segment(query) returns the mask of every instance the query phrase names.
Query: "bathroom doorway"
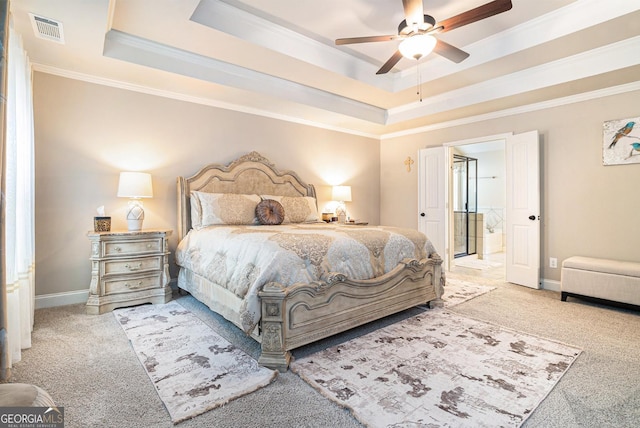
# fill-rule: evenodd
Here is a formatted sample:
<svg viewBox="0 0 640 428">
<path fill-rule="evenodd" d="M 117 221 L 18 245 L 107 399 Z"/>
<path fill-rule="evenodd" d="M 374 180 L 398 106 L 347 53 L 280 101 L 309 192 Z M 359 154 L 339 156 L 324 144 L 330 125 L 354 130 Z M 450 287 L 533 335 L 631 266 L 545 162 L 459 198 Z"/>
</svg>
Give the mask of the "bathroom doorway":
<svg viewBox="0 0 640 428">
<path fill-rule="evenodd" d="M 450 193 L 450 244 L 453 251 L 452 269 L 456 272 L 474 276 L 480 276 L 495 279 L 505 279 L 505 247 L 506 237 L 503 226 L 505 217 L 506 195 L 505 168 L 505 147 L 503 141 L 488 141 L 454 146 L 451 150 L 452 173 L 450 177 L 451 188 Z M 469 192 L 468 211 L 464 206 L 463 196 Z M 463 248 L 468 238 L 469 251 Z M 468 231 L 467 236 L 463 236 L 463 231 Z M 468 180 L 464 175 L 468 173 Z"/>
<path fill-rule="evenodd" d="M 478 197 L 477 193 L 478 167 L 478 159 L 458 154 L 453 154 L 453 212 L 454 216 L 453 220 L 454 232 L 454 258 L 477 254 L 477 217 Z"/>
<path fill-rule="evenodd" d="M 441 147 L 430 147 L 419 150 L 418 217 L 418 229 L 429 236 L 444 260 L 444 270 L 451 271 L 465 269 L 462 273 L 477 272 L 477 276 L 489 276 L 534 288 L 540 288 L 540 221 L 533 221 L 540 216 L 540 166 L 539 162 L 540 138 L 538 130 L 517 134 L 509 133 L 446 143 Z M 477 229 L 477 255 L 454 258 L 453 193 L 453 154 L 457 154 L 478 159 L 477 217 L 482 216 L 483 227 Z"/>
</svg>

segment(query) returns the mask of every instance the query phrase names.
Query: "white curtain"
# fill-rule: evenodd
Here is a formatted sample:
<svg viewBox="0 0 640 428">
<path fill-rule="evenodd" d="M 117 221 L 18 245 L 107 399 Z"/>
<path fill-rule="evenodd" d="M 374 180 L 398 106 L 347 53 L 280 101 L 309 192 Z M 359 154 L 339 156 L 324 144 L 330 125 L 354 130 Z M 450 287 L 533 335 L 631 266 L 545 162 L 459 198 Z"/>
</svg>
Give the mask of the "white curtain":
<svg viewBox="0 0 640 428">
<path fill-rule="evenodd" d="M 35 292 L 35 229 L 34 148 L 32 78 L 30 62 L 23 48 L 21 36 L 11 29 L 9 36 L 7 81 L 6 143 L 6 181 L 5 244 L 6 248 L 5 263 L 7 290 L 7 339 L 9 347 L 9 366 L 21 360 L 21 350 L 31 347 L 31 336 L 34 320 Z"/>
</svg>

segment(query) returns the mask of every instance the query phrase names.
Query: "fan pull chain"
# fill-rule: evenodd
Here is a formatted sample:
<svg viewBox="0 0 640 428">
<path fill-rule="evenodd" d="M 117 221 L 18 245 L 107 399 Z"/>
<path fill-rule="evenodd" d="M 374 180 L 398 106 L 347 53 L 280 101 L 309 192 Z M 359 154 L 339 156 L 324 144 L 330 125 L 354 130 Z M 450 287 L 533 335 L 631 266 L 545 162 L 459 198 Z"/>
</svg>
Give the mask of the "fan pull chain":
<svg viewBox="0 0 640 428">
<path fill-rule="evenodd" d="M 419 97 L 419 101 L 422 102 L 422 86 L 420 68 L 420 63 L 418 60 L 417 65 L 417 94 Z"/>
</svg>

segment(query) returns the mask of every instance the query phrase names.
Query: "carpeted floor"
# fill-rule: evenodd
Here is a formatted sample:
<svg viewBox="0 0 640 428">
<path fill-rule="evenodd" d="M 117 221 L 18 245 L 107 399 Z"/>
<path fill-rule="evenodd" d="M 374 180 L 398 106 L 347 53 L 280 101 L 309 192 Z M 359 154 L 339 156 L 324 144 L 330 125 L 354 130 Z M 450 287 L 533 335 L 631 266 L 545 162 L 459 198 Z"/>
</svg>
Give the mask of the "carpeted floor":
<svg viewBox="0 0 640 428">
<path fill-rule="evenodd" d="M 453 307 L 451 311 L 535 335 L 575 345 L 584 351 L 548 396 L 525 423 L 523 427 L 636 427 L 640 418 L 640 365 L 636 362 L 640 351 L 640 313 L 602 306 L 570 298 L 568 302 L 561 302 L 557 292 L 530 289 L 506 283 L 481 279 L 481 283 L 496 286 L 495 290 Z M 46 389 L 60 406 L 65 406 L 66 427 L 173 427 L 172 421 L 112 313 L 96 316 L 85 315 L 83 304 L 36 311 L 36 321 L 32 348 L 23 352 L 23 361 L 14 366 L 12 381 L 33 383 Z M 182 423 L 178 427 L 361 427 L 348 412 L 322 396 L 293 373 L 285 372 L 267 387 Z M 257 359 L 259 349 L 256 343 L 191 297 L 175 296 L 179 302 L 232 343 Z M 294 350 L 294 356 L 299 358 L 425 311 L 413 309 L 331 338 Z M 448 274 L 468 281 L 472 278 Z"/>
</svg>

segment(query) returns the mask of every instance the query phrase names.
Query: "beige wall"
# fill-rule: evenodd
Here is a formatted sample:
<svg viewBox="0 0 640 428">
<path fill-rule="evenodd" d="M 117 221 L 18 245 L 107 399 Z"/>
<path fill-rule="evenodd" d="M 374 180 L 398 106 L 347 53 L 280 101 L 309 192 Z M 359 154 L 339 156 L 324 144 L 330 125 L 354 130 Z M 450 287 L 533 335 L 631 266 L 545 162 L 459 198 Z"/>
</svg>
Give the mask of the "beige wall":
<svg viewBox="0 0 640 428">
<path fill-rule="evenodd" d="M 542 142 L 542 250 L 542 279 L 560 280 L 560 269 L 547 268 L 549 257 L 558 257 L 559 267 L 562 260 L 573 255 L 580 255 L 639 261 L 640 223 L 637 218 L 640 211 L 640 192 L 637 187 L 640 180 L 640 164 L 611 166 L 602 166 L 602 127 L 604 121 L 638 116 L 640 92 L 634 92 L 513 116 L 381 141 L 381 202 L 380 219 L 382 223 L 417 228 L 417 195 L 418 189 L 417 166 L 408 174 L 402 165 L 407 156 L 417 159 L 418 149 L 451 142 L 511 132 L 518 133 L 538 129 Z"/>
<path fill-rule="evenodd" d="M 379 141 L 375 140 L 272 119 L 92 84 L 36 72 L 34 78 L 35 132 L 36 140 L 36 295 L 87 290 L 90 282 L 89 245 L 86 232 L 92 229 L 96 206 L 104 205 L 112 219 L 112 229 L 127 229 L 124 217 L 125 200 L 116 197 L 118 174 L 124 170 L 139 170 L 149 172 L 153 175 L 154 198 L 145 202 L 145 228 L 176 228 L 176 176 L 193 175 L 207 162 L 226 163 L 250 151 L 256 150 L 272 161 L 278 168 L 295 170 L 303 180 L 316 185 L 321 209 L 330 197 L 330 184 L 347 184 L 352 186 L 353 202 L 346 204 L 352 216 L 379 223 L 380 187 Z M 175 230 L 169 245 L 173 251 L 176 245 Z M 176 277 L 177 270 L 172 265 L 171 276 Z"/>
<path fill-rule="evenodd" d="M 180 175 L 192 175 L 206 162 L 226 163 L 251 150 L 257 150 L 282 169 L 294 169 L 305 180 L 317 186 L 320 208 L 330 199 L 330 184 L 351 184 L 354 202 L 347 204 L 352 216 L 369 222 L 417 228 L 417 153 L 419 149 L 444 143 L 510 132 L 518 133 L 538 129 L 542 140 L 542 251 L 543 279 L 559 280 L 560 270 L 546 267 L 550 256 L 560 260 L 576 254 L 639 261 L 640 225 L 637 220 L 640 204 L 637 184 L 640 177 L 640 165 L 602 166 L 602 125 L 603 121 L 637 116 L 639 92 L 630 93 L 472 124 L 379 141 L 302 125 L 87 83 L 36 72 L 34 79 L 36 150 L 36 293 L 40 295 L 88 289 L 90 277 L 88 232 L 97 206 L 104 204 L 115 229 L 125 229 L 124 212 L 126 201 L 116 197 L 118 173 L 123 170 L 143 170 L 153 173 L 154 198 L 145 202 L 146 214 L 145 227 L 176 228 L 175 178 Z M 408 155 L 415 161 L 409 173 L 404 162 Z M 177 245 L 175 235 L 171 241 L 171 249 Z"/>
</svg>

